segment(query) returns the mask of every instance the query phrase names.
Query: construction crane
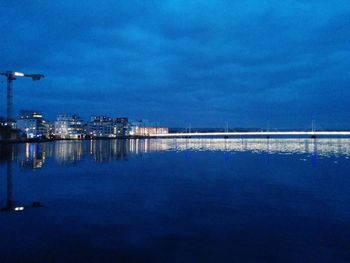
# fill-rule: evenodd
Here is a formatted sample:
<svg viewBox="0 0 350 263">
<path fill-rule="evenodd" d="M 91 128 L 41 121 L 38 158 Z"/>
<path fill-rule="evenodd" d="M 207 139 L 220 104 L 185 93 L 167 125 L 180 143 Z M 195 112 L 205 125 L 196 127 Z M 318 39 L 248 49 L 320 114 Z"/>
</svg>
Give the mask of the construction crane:
<svg viewBox="0 0 350 263">
<path fill-rule="evenodd" d="M 0 75 L 5 76 L 7 79 L 7 109 L 6 113 L 7 113 L 6 117 L 8 125 L 12 120 L 12 114 L 13 96 L 13 80 L 16 80 L 17 77 L 27 77 L 32 78 L 33 82 L 39 80 L 45 76 L 41 74 L 27 74 L 19 72 L 13 71 L 7 71 L 5 72 L 0 72 Z"/>
</svg>

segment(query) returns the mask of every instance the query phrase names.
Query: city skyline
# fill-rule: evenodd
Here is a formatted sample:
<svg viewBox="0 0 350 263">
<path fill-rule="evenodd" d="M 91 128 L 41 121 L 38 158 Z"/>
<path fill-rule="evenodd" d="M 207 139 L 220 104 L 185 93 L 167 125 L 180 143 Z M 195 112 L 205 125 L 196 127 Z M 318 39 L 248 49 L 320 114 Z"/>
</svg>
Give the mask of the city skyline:
<svg viewBox="0 0 350 263">
<path fill-rule="evenodd" d="M 187 127 L 190 122 L 193 127 L 224 127 L 227 122 L 232 127 L 282 128 L 310 128 L 312 119 L 323 129 L 349 129 L 350 113 L 347 106 L 350 95 L 348 85 L 350 78 L 348 73 L 349 63 L 346 58 L 350 51 L 348 40 L 350 29 L 349 17 L 350 5 L 347 1 L 314 1 L 306 3 L 299 1 L 249 1 L 242 3 L 233 3 L 229 1 L 133 1 L 118 3 L 114 1 L 103 1 L 103 6 L 95 1 L 80 3 L 73 1 L 63 1 L 59 3 L 34 1 L 18 3 L 2 2 L 0 24 L 4 32 L 0 47 L 2 51 L 1 71 L 11 70 L 40 73 L 47 77 L 39 82 L 21 79 L 14 83 L 14 112 L 16 117 L 20 109 L 32 109 L 40 111 L 52 121 L 59 113 L 72 112 L 86 119 L 93 115 L 127 116 L 131 119 L 147 119 L 160 122 L 169 127 Z M 2 78 L 1 83 L 1 105 L 5 105 L 6 80 Z M 0 116 L 5 116 L 5 107 L 1 107 Z"/>
</svg>

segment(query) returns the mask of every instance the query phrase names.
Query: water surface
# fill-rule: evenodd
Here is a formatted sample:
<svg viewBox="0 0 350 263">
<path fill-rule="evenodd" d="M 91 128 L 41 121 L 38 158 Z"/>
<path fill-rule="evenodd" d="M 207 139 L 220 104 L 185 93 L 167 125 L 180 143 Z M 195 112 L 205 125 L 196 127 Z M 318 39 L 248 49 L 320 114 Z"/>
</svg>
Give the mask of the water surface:
<svg viewBox="0 0 350 263">
<path fill-rule="evenodd" d="M 3 210 L 0 214 L 0 262 L 350 262 L 350 139 L 153 139 L 141 140 L 58 141 L 50 143 L 0 145 L 0 203 Z M 23 207 L 23 211 L 12 211 Z"/>
</svg>

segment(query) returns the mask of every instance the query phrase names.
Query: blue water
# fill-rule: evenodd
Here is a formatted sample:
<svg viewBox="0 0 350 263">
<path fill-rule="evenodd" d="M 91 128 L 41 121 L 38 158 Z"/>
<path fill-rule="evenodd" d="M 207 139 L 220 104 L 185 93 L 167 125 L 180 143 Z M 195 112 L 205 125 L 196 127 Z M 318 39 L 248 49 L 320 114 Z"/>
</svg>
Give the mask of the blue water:
<svg viewBox="0 0 350 263">
<path fill-rule="evenodd" d="M 350 262 L 350 139 L 155 139 L 146 140 L 57 141 L 53 143 L 0 145 L 0 202 L 3 210 L 0 214 L 0 262 L 335 262 Z M 42 207 L 32 207 L 33 202 L 39 202 Z M 12 211 L 17 207 L 23 207 L 24 211 Z"/>
</svg>

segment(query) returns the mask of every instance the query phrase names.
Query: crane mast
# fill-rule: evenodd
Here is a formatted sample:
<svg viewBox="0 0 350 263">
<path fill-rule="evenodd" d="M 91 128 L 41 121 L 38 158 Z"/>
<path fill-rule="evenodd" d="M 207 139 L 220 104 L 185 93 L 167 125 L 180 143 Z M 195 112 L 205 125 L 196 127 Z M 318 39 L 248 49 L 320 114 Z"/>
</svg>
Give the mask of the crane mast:
<svg viewBox="0 0 350 263">
<path fill-rule="evenodd" d="M 6 101 L 7 99 L 6 108 L 6 119 L 8 124 L 12 122 L 13 116 L 13 81 L 16 80 L 16 77 L 27 77 L 32 78 L 33 81 L 39 80 L 45 76 L 41 74 L 27 74 L 19 72 L 13 71 L 7 71 L 5 72 L 0 72 L 0 75 L 5 76 L 7 79 L 7 92 Z"/>
</svg>

